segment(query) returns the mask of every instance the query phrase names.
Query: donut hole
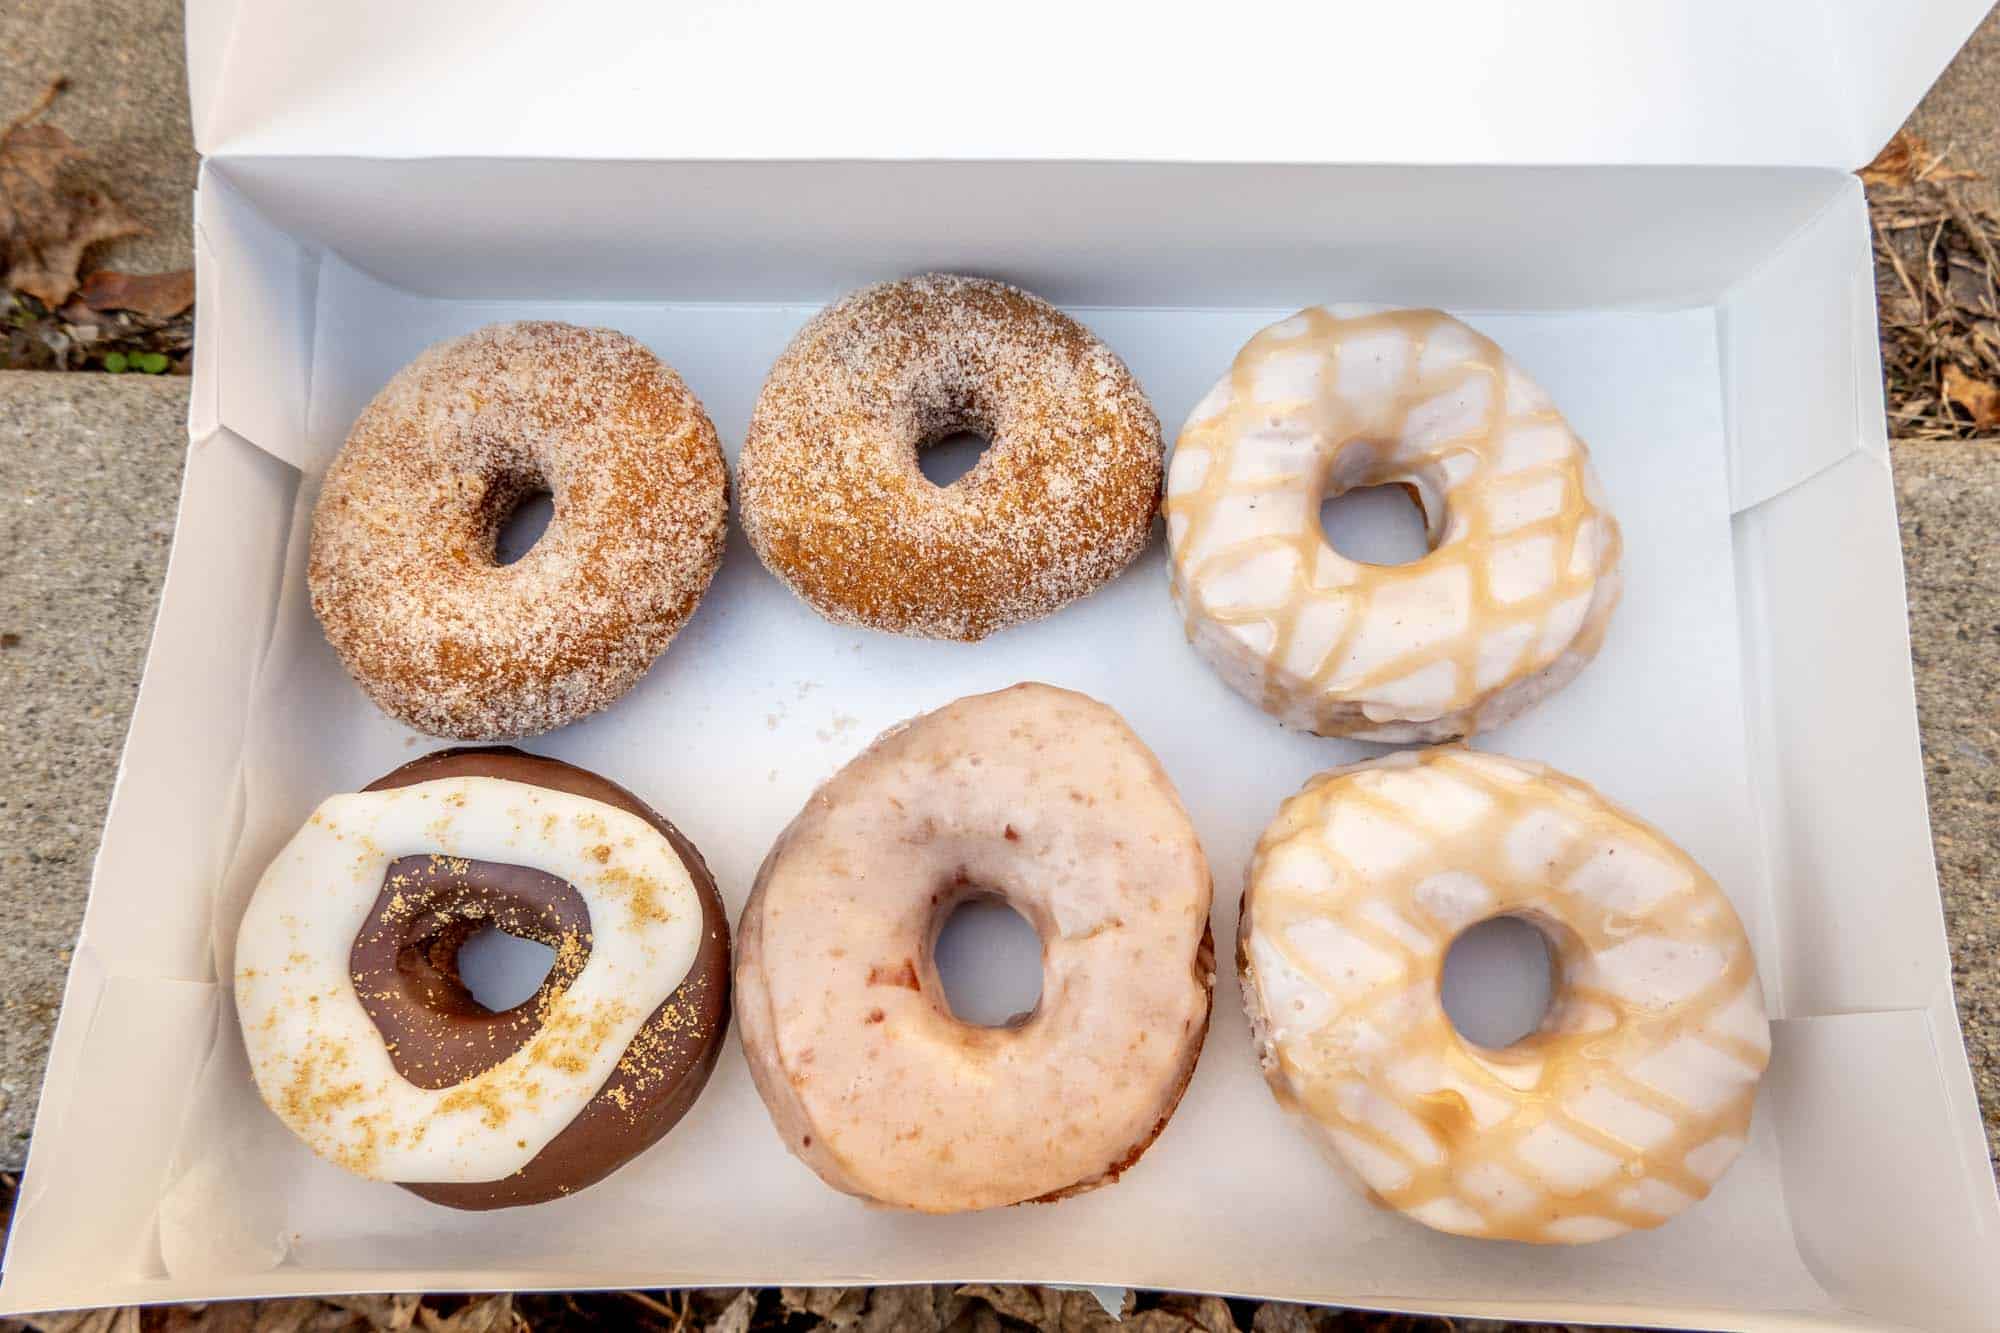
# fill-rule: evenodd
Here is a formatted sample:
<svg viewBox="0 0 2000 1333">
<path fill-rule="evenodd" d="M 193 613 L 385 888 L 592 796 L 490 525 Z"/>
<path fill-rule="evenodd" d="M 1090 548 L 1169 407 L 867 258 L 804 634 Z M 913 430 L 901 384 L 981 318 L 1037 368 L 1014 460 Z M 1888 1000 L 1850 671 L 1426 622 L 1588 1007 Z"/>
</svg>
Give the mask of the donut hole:
<svg viewBox="0 0 2000 1333">
<path fill-rule="evenodd" d="M 997 894 L 977 894 L 958 903 L 945 916 L 932 947 L 932 960 L 951 1013 L 961 1022 L 975 1026 L 994 1028 L 1017 1026 L 1032 1014 L 1040 1002 L 1043 984 L 1041 939 L 1035 927 Z"/>
<path fill-rule="evenodd" d="M 1433 549 L 1427 529 L 1425 512 L 1415 487 L 1400 482 L 1352 488 L 1330 496 L 1321 504 L 1319 520 L 1322 534 L 1333 549 L 1353 561 L 1380 566 L 1402 565 L 1421 559 Z"/>
<path fill-rule="evenodd" d="M 460 982 L 478 1004 L 492 1013 L 500 1013 L 525 1003 L 537 993 L 553 968 L 557 952 L 547 944 L 516 936 L 494 926 L 482 926 L 472 931 L 458 947 L 455 965 Z"/>
<path fill-rule="evenodd" d="M 547 489 L 534 489 L 514 502 L 499 522 L 495 537 L 495 562 L 503 566 L 512 564 L 524 557 L 539 541 L 554 517 L 554 497 Z"/>
<path fill-rule="evenodd" d="M 1536 923 L 1519 916 L 1499 916 L 1474 924 L 1455 939 L 1445 956 L 1440 983 L 1441 1004 L 1459 1035 L 1476 1046 L 1496 1051 L 1513 1045 L 1542 1028 L 1551 1008 L 1555 974 L 1554 955 L 1549 937 Z"/>
<path fill-rule="evenodd" d="M 992 442 L 987 436 L 973 430 L 955 430 L 918 449 L 918 466 L 923 475 L 934 485 L 942 489 L 952 486 L 975 467 Z"/>
</svg>

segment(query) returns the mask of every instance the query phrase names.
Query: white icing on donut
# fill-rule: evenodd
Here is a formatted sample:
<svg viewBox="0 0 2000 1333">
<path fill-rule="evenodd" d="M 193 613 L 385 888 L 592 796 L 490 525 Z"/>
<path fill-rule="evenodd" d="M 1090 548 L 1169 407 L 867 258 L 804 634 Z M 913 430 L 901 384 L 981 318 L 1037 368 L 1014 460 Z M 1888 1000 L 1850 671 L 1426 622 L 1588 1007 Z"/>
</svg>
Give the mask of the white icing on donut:
<svg viewBox="0 0 2000 1333">
<path fill-rule="evenodd" d="M 1207 860 L 1162 766 L 1113 709 L 1073 692 L 1031 684 L 960 700 L 887 733 L 821 788 L 773 848 L 741 920 L 736 965 L 738 1031 L 756 1083 L 786 1144 L 833 1187 L 891 1205 L 937 1213 L 995 1207 L 1093 1187 L 1116 1177 L 1162 1130 L 1186 1084 L 1207 1027 L 1214 964 L 1206 943 L 1211 893 Z M 1008 1028 L 971 1027 L 951 1014 L 930 955 L 937 927 L 958 901 L 979 892 L 1000 894 L 1038 929 L 1043 943 L 1043 995 L 1034 1013 Z"/>
<path fill-rule="evenodd" d="M 1321 733 L 1395 742 L 1450 739 L 1495 726 L 1571 680 L 1596 651 L 1620 590 L 1618 526 L 1606 509 L 1585 448 L 1539 389 L 1491 341 L 1441 311 L 1310 308 L 1258 333 L 1183 427 L 1169 471 L 1166 504 L 1173 591 L 1195 646 L 1231 686 L 1286 722 Z M 1322 500 L 1352 488 L 1406 484 L 1421 498 L 1433 550 L 1415 563 L 1386 567 L 1349 560 L 1324 541 L 1318 517 Z"/>
<path fill-rule="evenodd" d="M 1737 916 L 1714 882 L 1679 848 L 1581 783 L 1539 765 L 1452 748 L 1391 756 L 1319 775 L 1280 809 L 1254 856 L 1242 914 L 1243 989 L 1266 1074 L 1280 1100 L 1304 1115 L 1381 1201 L 1443 1232 L 1538 1242 L 1581 1243 L 1657 1225 L 1705 1195 L 1746 1142 L 1758 1080 L 1768 1060 L 1769 1032 L 1753 958 Z M 1540 1030 L 1505 1050 L 1480 1049 L 1460 1037 L 1442 1008 L 1438 986 L 1446 951 L 1465 927 L 1497 915 L 1518 915 L 1541 927 L 1555 959 L 1556 993 Z"/>
<path fill-rule="evenodd" d="M 409 1183 L 462 1183 L 500 1180 L 526 1165 L 596 1095 L 647 1018 L 679 986 L 694 960 L 703 923 L 700 904 L 687 870 L 666 838 L 636 815 L 587 798 L 491 777 L 460 777 L 326 799 L 265 872 L 239 929 L 236 956 L 237 1008 L 257 1085 L 267 1103 L 315 1152 L 365 1177 Z M 570 987 L 555 995 L 538 1032 L 508 1059 L 455 1086 L 431 1091 L 402 1078 L 354 988 L 349 954 L 396 857 L 426 854 L 525 866 L 567 880 L 587 905 L 592 926 L 588 957 Z"/>
</svg>

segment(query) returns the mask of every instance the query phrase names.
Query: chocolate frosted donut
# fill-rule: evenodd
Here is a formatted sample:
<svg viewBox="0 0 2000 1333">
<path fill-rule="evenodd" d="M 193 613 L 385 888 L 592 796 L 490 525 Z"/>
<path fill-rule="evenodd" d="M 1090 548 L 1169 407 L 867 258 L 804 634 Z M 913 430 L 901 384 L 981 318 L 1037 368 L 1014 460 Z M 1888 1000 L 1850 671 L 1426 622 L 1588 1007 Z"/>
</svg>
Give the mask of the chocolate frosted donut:
<svg viewBox="0 0 2000 1333">
<path fill-rule="evenodd" d="M 826 618 L 900 634 L 966 641 L 1051 613 L 1109 581 L 1135 558 L 1148 540 L 1164 473 L 1159 422 L 1141 387 L 1117 356 L 1078 322 L 1025 291 L 984 279 L 932 275 L 861 289 L 825 309 L 803 328 L 773 368 L 753 413 L 741 460 L 743 521 L 763 564 Z M 918 468 L 920 450 L 965 430 L 987 437 L 992 445 L 969 472 L 948 486 L 935 486 Z"/>
<path fill-rule="evenodd" d="M 431 347 L 396 375 L 361 415 L 327 475 L 314 512 L 308 575 L 312 607 L 348 672 L 382 710 L 420 731 L 466 740 L 498 740 L 545 732 L 608 706 L 635 684 L 692 613 L 719 564 L 724 544 L 728 479 L 715 431 L 693 392 L 643 345 L 616 331 L 538 322 L 495 325 Z M 521 501 L 539 492 L 552 493 L 555 513 L 541 539 L 519 560 L 502 566 L 495 557 L 498 531 Z"/>
<path fill-rule="evenodd" d="M 700 854 L 670 823 L 613 782 L 562 762 L 501 748 L 446 750 L 406 764 L 355 795 L 330 798 L 264 875 L 239 933 L 236 984 L 239 1016 L 260 1090 L 273 1110 L 317 1152 L 366 1177 L 391 1180 L 435 1203 L 472 1210 L 540 1203 L 594 1184 L 664 1135 L 691 1107 L 713 1068 L 730 1011 L 729 940 L 723 905 Z M 531 999 L 499 1013 L 480 1005 L 457 974 L 457 953 L 468 938 L 487 927 L 540 942 L 556 951 L 549 974 Z"/>
</svg>

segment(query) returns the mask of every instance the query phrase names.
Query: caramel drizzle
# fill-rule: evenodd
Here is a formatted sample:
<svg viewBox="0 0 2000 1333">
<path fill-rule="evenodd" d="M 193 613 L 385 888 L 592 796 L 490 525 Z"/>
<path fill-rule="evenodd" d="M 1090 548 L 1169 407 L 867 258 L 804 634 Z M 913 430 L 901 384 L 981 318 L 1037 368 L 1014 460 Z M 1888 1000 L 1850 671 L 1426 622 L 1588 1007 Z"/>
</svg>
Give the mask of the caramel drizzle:
<svg viewBox="0 0 2000 1333">
<path fill-rule="evenodd" d="M 1588 450 L 1574 435 L 1559 457 L 1497 477 L 1491 475 L 1506 429 L 1540 424 L 1569 429 L 1555 409 L 1507 413 L 1507 359 L 1495 343 L 1437 310 L 1401 310 L 1344 318 L 1316 306 L 1262 331 L 1241 350 L 1225 380 L 1228 398 L 1220 413 L 1188 423 L 1177 441 L 1166 501 L 1174 593 L 1184 609 L 1190 639 L 1203 619 L 1232 629 L 1263 623 L 1271 628 L 1271 645 L 1263 654 L 1263 708 L 1284 717 L 1299 709 L 1326 735 L 1355 729 L 1342 715 L 1367 702 L 1372 690 L 1441 662 L 1452 663 L 1453 688 L 1441 716 L 1462 710 L 1547 667 L 1573 645 L 1594 653 L 1603 625 L 1586 618 L 1569 641 L 1543 649 L 1545 623 L 1559 605 L 1591 593 L 1598 579 L 1616 567 L 1622 547 L 1617 523 L 1587 494 Z M 1347 489 L 1400 482 L 1445 502 L 1425 517 L 1434 545 L 1430 555 L 1405 565 L 1385 566 L 1352 561 L 1329 548 L 1318 526 L 1318 510 L 1352 446 L 1395 443 Z M 1447 566 L 1465 570 L 1470 612 L 1459 633 L 1391 656 L 1365 670 L 1350 669 L 1349 656 L 1385 588 L 1434 577 Z M 1354 338 L 1388 331 L 1403 336 L 1408 353 L 1402 384 L 1380 411 L 1356 411 L 1336 390 L 1341 353 Z M 1304 487 L 1306 521 L 1290 530 L 1260 533 L 1193 559 L 1223 497 L 1294 493 Z M 1303 472 L 1264 480 L 1231 481 L 1239 443 L 1249 431 L 1301 421 L 1314 440 L 1313 459 Z M 1418 451 L 1401 444 L 1414 410 L 1483 378 L 1489 390 L 1485 420 L 1474 429 Z M 1553 578 L 1542 591 L 1508 603 L 1493 595 L 1487 562 L 1497 543 L 1511 545 L 1545 536 L 1554 539 Z M 1295 555 L 1289 586 L 1271 589 L 1273 604 L 1248 608 L 1220 606 L 1203 590 L 1208 579 L 1274 549 Z M 1560 480 L 1563 492 L 1557 513 L 1495 534 L 1487 498 L 1552 477 Z M 1305 352 L 1322 363 L 1318 389 L 1311 397 L 1277 402 L 1253 394 L 1257 369 L 1273 358 Z M 1319 600 L 1338 603 L 1343 616 L 1336 638 L 1311 672 L 1298 677 L 1285 666 L 1304 610 Z M 1532 623 L 1511 669 L 1483 686 L 1478 683 L 1479 646 L 1494 630 Z M 1474 358 L 1425 376 L 1420 367 L 1433 332 L 1448 325 L 1460 328 L 1476 348 Z M 1577 534 L 1592 517 L 1601 533 L 1597 558 L 1579 573 L 1571 570 Z M 1315 571 L 1330 560 L 1341 576 L 1335 587 L 1314 587 Z M 1447 459 L 1464 454 L 1473 464 L 1463 476 L 1451 478 Z M 1180 487 L 1199 457 L 1208 467 L 1197 485 Z"/>
<path fill-rule="evenodd" d="M 1658 833 L 1609 806 L 1588 787 L 1545 770 L 1518 786 L 1493 777 L 1463 751 L 1445 749 L 1409 756 L 1411 767 L 1437 766 L 1492 800 L 1488 812 L 1461 832 L 1446 833 L 1412 810 L 1370 790 L 1366 770 L 1323 773 L 1287 803 L 1256 849 L 1246 910 L 1256 936 L 1327 995 L 1333 1012 L 1310 1034 L 1281 1034 L 1284 1015 L 1272 1015 L 1272 1049 L 1298 1108 L 1317 1122 L 1358 1138 L 1407 1169 L 1405 1185 L 1369 1193 L 1406 1213 L 1443 1197 L 1457 1200 L 1481 1219 L 1462 1233 L 1526 1241 L 1557 1240 L 1544 1229 L 1565 1217 L 1600 1217 L 1629 1230 L 1655 1227 L 1672 1215 L 1625 1204 L 1617 1196 L 1648 1177 L 1699 1201 L 1711 1184 L 1685 1163 L 1688 1153 L 1722 1136 L 1746 1141 L 1757 1087 L 1754 1075 L 1711 1112 L 1690 1108 L 1627 1072 L 1649 1055 L 1690 1037 L 1760 1075 L 1770 1048 L 1709 1027 L 1723 1009 L 1758 984 L 1753 955 L 1734 910 L 1699 865 Z M 1380 1012 L 1417 991 L 1436 997 L 1445 953 L 1461 929 L 1439 927 L 1418 904 L 1415 890 L 1432 874 L 1471 872 L 1495 897 L 1485 916 L 1521 915 L 1539 923 L 1555 945 L 1556 994 L 1542 1029 L 1503 1051 L 1480 1050 L 1459 1037 L 1439 1001 L 1426 1006 L 1412 1026 Z M 1592 956 L 1640 933 L 1713 947 L 1725 961 L 1717 978 L 1673 1005 L 1645 1006 L 1584 982 Z M 1545 1176 L 1518 1153 L 1525 1136 L 1548 1122 L 1620 1163 L 1598 1185 L 1564 1193 L 1543 1182 L 1541 1200 L 1497 1210 L 1459 1192 L 1457 1178 L 1482 1163 L 1496 1163 L 1530 1186 Z M 1637 845 L 1685 872 L 1684 885 L 1637 914 L 1613 913 L 1588 897 L 1558 888 L 1609 838 Z M 1481 1131 L 1464 1094 L 1451 1087 L 1404 1094 L 1371 1061 L 1352 1058 L 1336 1034 L 1370 1023 L 1395 1031 L 1392 1060 L 1428 1052 L 1439 1057 L 1446 1076 L 1511 1103 L 1505 1119 Z M 1288 938 L 1291 926 L 1310 918 L 1329 919 L 1397 961 L 1385 979 L 1359 993 L 1321 973 Z M 1421 838 L 1426 847 L 1385 883 L 1358 870 L 1328 838 L 1336 807 L 1355 804 Z M 1578 831 L 1546 874 L 1527 881 L 1509 874 L 1503 839 L 1521 818 L 1553 803 Z M 1576 1092 L 1600 1086 L 1665 1118 L 1674 1128 L 1644 1151 L 1574 1114 L 1567 1105 Z M 1436 1163 L 1419 1160 L 1396 1136 L 1339 1110 L 1338 1089 L 1360 1080 L 1422 1125 L 1438 1152 Z M 1279 847 L 1303 843 L 1332 868 L 1339 897 L 1301 892 L 1263 874 Z M 1360 914 L 1368 903 L 1383 903 L 1428 939 L 1421 952 Z"/>
</svg>

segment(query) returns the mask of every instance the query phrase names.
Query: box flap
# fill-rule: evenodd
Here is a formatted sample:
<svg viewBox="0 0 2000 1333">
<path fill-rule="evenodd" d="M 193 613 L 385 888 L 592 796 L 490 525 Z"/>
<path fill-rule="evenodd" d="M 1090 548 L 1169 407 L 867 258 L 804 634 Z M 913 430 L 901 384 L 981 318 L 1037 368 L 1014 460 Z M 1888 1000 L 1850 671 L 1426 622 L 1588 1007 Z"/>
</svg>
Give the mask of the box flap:
<svg viewBox="0 0 2000 1333">
<path fill-rule="evenodd" d="M 185 37 L 189 70 L 191 121 L 197 143 L 204 146 L 205 132 L 213 119 L 216 101 L 223 83 L 223 71 L 242 0 L 191 0 L 185 7 Z"/>
<path fill-rule="evenodd" d="M 1934 1330 L 1990 1329 L 2000 1286 L 1990 1258 L 2000 1213 L 1991 1184 L 1976 1098 L 1952 1070 L 1959 1035 L 1949 989 L 1941 986 L 1925 1008 L 1829 1016 L 1783 1022 L 1774 1027 L 1773 1069 L 1759 1113 L 1780 1120 L 1789 1210 L 1805 1261 L 1840 1306 L 1857 1314 Z"/>
<path fill-rule="evenodd" d="M 488 156 L 659 159 L 1074 159 L 1164 161 L 1786 164 L 1856 168 L 1885 141 L 1985 11 L 1987 0 L 1864 0 L 1830 7 L 1813 0 L 1512 0 L 1498 4 L 1413 0 L 1394 6 L 1303 6 L 1260 0 L 1185 17 L 1154 7 L 1025 0 L 1001 10 L 885 0 L 862 7 L 700 0 L 669 6 L 610 0 L 552 7 L 535 0 L 349 0 L 342 4 L 189 0 L 188 30 L 197 144 L 208 155 Z"/>
</svg>

